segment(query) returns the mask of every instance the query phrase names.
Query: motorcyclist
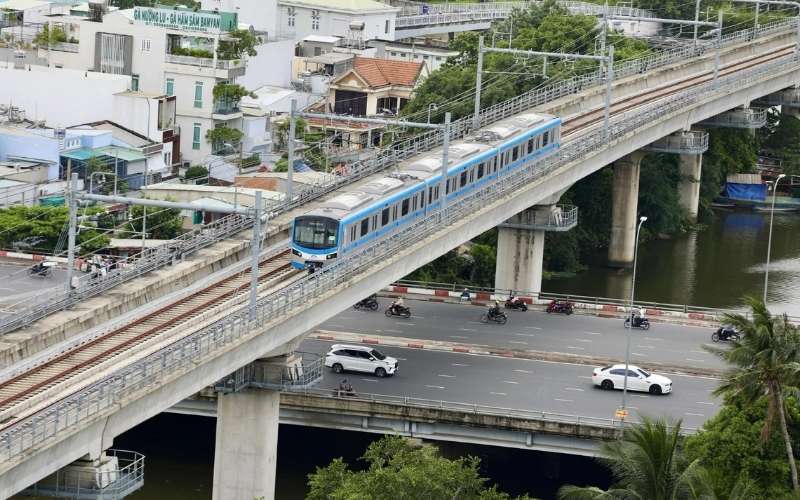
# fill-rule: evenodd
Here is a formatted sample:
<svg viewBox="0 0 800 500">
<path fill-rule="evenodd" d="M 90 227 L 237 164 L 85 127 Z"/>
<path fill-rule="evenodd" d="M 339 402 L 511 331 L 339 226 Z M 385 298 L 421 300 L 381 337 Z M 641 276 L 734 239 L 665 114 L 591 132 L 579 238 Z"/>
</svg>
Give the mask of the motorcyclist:
<svg viewBox="0 0 800 500">
<path fill-rule="evenodd" d="M 495 317 L 499 314 L 500 310 L 500 304 L 499 300 L 495 299 L 494 302 L 489 304 L 488 314 L 490 318 L 494 318 Z"/>
<path fill-rule="evenodd" d="M 718 331 L 719 336 L 721 340 L 730 340 L 731 336 L 735 334 L 735 330 L 733 326 L 729 325 L 722 325 Z"/>
<path fill-rule="evenodd" d="M 354 393 L 353 386 L 349 383 L 348 379 L 344 379 L 340 382 L 338 390 L 340 396 L 343 395 L 349 395 Z"/>
<path fill-rule="evenodd" d="M 37 262 L 37 263 L 33 265 L 31 269 L 31 273 L 37 274 L 41 274 L 44 272 L 45 268 L 44 264 L 41 262 Z"/>
<path fill-rule="evenodd" d="M 377 294 L 374 294 L 374 293 L 369 296 L 360 300 L 358 304 L 364 306 L 374 301 L 377 301 Z"/>
<path fill-rule="evenodd" d="M 393 301 L 391 305 L 393 311 L 398 312 L 402 312 L 405 308 L 404 301 L 403 297 L 399 297 Z"/>
<path fill-rule="evenodd" d="M 471 297 L 470 296 L 469 289 L 465 288 L 462 293 L 459 300 L 460 303 L 465 301 L 469 302 Z"/>
</svg>

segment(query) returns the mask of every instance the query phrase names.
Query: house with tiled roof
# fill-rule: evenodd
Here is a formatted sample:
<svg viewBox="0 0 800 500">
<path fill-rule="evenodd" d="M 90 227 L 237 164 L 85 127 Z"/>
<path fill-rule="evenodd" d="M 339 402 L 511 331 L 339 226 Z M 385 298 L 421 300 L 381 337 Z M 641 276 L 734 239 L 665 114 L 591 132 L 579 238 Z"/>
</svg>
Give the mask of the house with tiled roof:
<svg viewBox="0 0 800 500">
<path fill-rule="evenodd" d="M 356 56 L 353 60 L 351 69 L 340 76 L 331 81 L 325 104 L 326 112 L 360 117 L 369 116 L 396 116 L 412 96 L 414 90 L 428 75 L 427 65 L 423 62 L 413 62 L 371 58 Z M 380 143 L 385 126 L 350 122 L 344 119 L 331 121 L 310 119 L 308 124 L 310 128 L 323 130 L 328 136 L 332 136 L 332 143 L 345 149 L 359 149 Z"/>
</svg>

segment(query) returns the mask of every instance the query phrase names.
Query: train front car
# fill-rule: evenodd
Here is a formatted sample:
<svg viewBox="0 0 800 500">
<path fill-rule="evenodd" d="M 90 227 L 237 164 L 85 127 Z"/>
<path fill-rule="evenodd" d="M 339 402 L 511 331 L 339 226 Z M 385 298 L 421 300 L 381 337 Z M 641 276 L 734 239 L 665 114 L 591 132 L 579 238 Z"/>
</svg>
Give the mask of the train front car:
<svg viewBox="0 0 800 500">
<path fill-rule="evenodd" d="M 313 267 L 322 267 L 328 260 L 337 258 L 339 237 L 339 220 L 322 214 L 318 214 L 314 212 L 294 218 L 292 229 L 292 266 L 298 269 L 307 269 Z"/>
</svg>

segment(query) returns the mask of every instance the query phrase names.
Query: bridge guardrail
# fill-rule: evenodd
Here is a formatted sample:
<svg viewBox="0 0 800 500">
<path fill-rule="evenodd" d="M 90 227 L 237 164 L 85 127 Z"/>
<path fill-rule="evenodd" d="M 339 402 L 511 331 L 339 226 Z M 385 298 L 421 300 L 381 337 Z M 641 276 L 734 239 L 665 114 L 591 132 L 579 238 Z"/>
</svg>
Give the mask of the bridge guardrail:
<svg viewBox="0 0 800 500">
<path fill-rule="evenodd" d="M 795 53 L 737 74 L 724 76 L 715 84 L 708 82 L 673 94 L 669 99 L 649 104 L 611 124 L 609 138 L 600 130 L 591 132 L 578 141 L 570 143 L 552 156 L 535 163 L 522 166 L 511 176 L 504 176 L 450 205 L 444 214 L 437 212 L 426 216 L 400 231 L 374 242 L 358 253 L 340 259 L 329 267 L 293 282 L 286 287 L 259 299 L 254 316 L 246 305 L 202 329 L 192 333 L 141 359 L 132 361 L 112 374 L 34 414 L 7 425 L 0 432 L 0 464 L 25 454 L 28 449 L 89 420 L 114 411 L 124 401 L 143 396 L 157 380 L 174 378 L 189 373 L 199 365 L 237 344 L 302 312 L 317 298 L 341 286 L 349 285 L 354 275 L 386 261 L 389 257 L 402 253 L 415 243 L 441 231 L 449 225 L 464 220 L 493 203 L 571 163 L 598 155 L 614 141 L 644 127 L 661 121 L 673 113 L 683 112 L 696 106 L 701 94 L 723 95 L 781 71 L 800 68 L 800 57 Z"/>
<path fill-rule="evenodd" d="M 96 283 L 81 287 L 73 294 L 64 293 L 47 301 L 30 307 L 28 311 L 0 321 L 0 335 L 25 326 L 54 312 L 62 310 L 114 287 L 118 284 L 170 263 L 180 256 L 226 238 L 249 227 L 252 221 L 236 216 L 228 216 L 215 223 L 229 230 L 213 231 L 215 235 L 213 239 L 206 238 L 202 230 L 179 237 L 176 249 L 171 242 L 150 250 L 152 259 L 134 263 L 129 270 L 105 277 Z M 349 166 L 347 174 L 324 181 L 300 191 L 290 200 L 272 202 L 266 205 L 270 218 L 295 208 L 343 186 L 395 165 L 402 160 L 441 145 L 443 141 L 443 131 L 433 131 L 399 142 L 369 160 L 359 161 Z M 590 74 L 575 76 L 562 82 L 535 89 L 507 101 L 481 110 L 480 119 L 481 126 L 519 113 L 528 109 L 577 92 L 603 81 L 604 74 L 598 70 Z M 711 49 L 705 45 L 678 48 L 643 58 L 615 64 L 615 74 L 619 77 L 629 76 L 691 57 L 701 55 Z M 781 20 L 728 34 L 720 38 L 723 46 L 795 28 L 795 20 Z M 459 139 L 467 135 L 472 129 L 472 116 L 466 116 L 452 123 L 450 136 L 451 140 Z"/>
</svg>

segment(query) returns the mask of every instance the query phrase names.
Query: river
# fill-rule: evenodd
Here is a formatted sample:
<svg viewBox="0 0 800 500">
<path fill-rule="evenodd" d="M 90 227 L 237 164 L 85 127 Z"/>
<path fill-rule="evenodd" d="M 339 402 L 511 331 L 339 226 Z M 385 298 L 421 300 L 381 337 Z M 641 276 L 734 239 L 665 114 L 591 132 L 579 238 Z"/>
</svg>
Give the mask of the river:
<svg viewBox="0 0 800 500">
<path fill-rule="evenodd" d="M 769 215 L 746 212 L 716 212 L 714 218 L 703 231 L 693 231 L 672 239 L 652 241 L 640 245 L 635 295 L 637 300 L 673 303 L 710 307 L 739 307 L 745 294 L 762 298 L 769 226 Z M 774 219 L 767 303 L 773 312 L 784 312 L 800 317 L 800 214 L 776 214 Z M 630 297 L 631 271 L 618 271 L 605 266 L 605 251 L 589 257 L 589 269 L 572 277 L 546 280 L 542 288 L 546 291 L 625 299 Z"/>
</svg>

